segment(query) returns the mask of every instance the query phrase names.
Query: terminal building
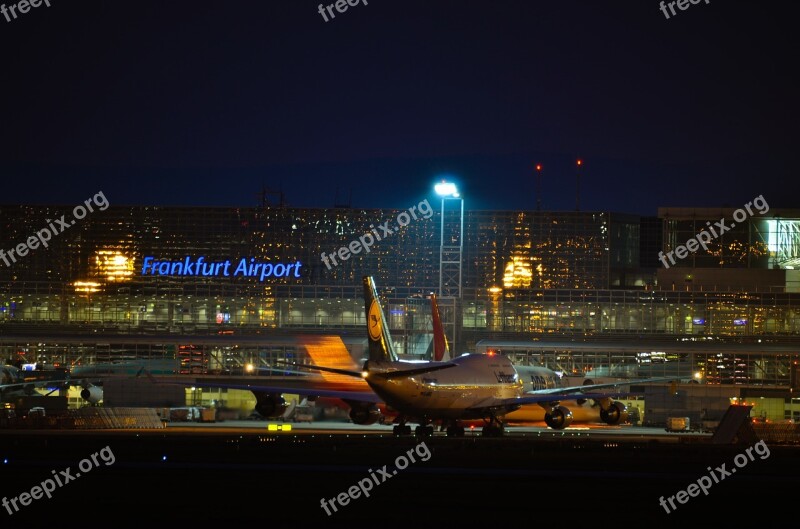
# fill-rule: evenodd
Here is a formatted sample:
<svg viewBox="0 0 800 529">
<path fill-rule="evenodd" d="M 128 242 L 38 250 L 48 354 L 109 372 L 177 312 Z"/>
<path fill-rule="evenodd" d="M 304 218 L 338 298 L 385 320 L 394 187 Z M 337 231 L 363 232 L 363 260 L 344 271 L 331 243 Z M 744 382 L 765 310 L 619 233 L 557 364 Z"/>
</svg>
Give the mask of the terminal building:
<svg viewBox="0 0 800 529">
<path fill-rule="evenodd" d="M 356 362 L 363 354 L 365 321 L 361 276 L 373 275 L 384 301 L 396 350 L 406 358 L 430 358 L 432 337 L 429 297 L 436 292 L 453 354 L 490 348 L 511 354 L 520 363 L 539 362 L 574 377 L 676 374 L 703 384 L 736 388 L 737 396 L 777 399 L 770 407 L 770 418 L 795 418 L 791 392 L 797 385 L 797 365 L 800 358 L 800 210 L 753 211 L 745 217 L 735 208 L 662 208 L 652 217 L 610 212 L 478 211 L 465 208 L 463 200 L 423 198 L 410 209 L 304 208 L 266 204 L 256 207 L 111 206 L 89 214 L 53 236 L 48 243 L 0 265 L 0 355 L 9 363 L 74 367 L 117 362 L 159 361 L 170 373 L 199 376 L 218 374 L 242 375 L 245 365 L 272 366 L 276 360 L 302 359 L 307 352 L 288 337 L 315 334 L 339 336 Z M 73 210 L 70 205 L 4 205 L 0 207 L 0 249 L 13 249 Z M 735 227 L 710 231 L 717 221 L 735 219 Z M 681 259 L 680 245 L 698 248 Z"/>
</svg>

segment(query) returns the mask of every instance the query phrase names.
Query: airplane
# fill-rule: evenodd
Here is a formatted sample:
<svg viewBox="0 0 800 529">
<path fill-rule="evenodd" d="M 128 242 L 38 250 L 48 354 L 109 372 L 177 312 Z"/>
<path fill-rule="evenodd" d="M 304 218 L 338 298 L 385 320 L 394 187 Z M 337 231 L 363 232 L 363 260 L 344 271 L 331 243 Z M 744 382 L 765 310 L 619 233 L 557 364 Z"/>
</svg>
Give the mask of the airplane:
<svg viewBox="0 0 800 529">
<path fill-rule="evenodd" d="M 47 395 L 57 390 L 66 389 L 69 384 L 69 377 L 68 372 L 64 371 L 58 373 L 64 378 L 52 379 L 45 379 L 32 374 L 37 371 L 24 371 L 13 365 L 7 364 L 0 367 L 0 403 L 6 403 L 13 402 L 17 399 L 23 397 L 40 397 L 44 396 L 34 390 L 38 388 L 47 388 L 52 390 Z M 42 372 L 49 376 L 53 374 L 52 371 Z"/>
<path fill-rule="evenodd" d="M 116 361 L 82 365 L 73 365 L 70 369 L 71 378 L 81 387 L 80 397 L 91 404 L 96 404 L 103 400 L 104 393 L 103 388 L 103 380 L 112 377 L 126 377 L 138 375 L 145 369 L 152 374 L 175 374 L 176 364 L 175 359 L 124 359 Z"/>
</svg>

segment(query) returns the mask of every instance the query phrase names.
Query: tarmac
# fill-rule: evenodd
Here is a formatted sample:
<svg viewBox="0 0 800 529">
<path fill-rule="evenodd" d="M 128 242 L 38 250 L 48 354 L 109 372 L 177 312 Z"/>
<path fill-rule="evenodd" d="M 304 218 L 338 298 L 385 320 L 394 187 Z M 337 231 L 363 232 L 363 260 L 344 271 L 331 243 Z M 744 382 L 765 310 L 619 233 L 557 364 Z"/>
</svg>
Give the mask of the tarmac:
<svg viewBox="0 0 800 529">
<path fill-rule="evenodd" d="M 800 468 L 800 447 L 763 445 L 769 452 L 745 444 L 713 445 L 709 434 L 666 432 L 662 429 L 631 427 L 582 427 L 559 431 L 533 427 L 509 427 L 504 438 L 485 438 L 469 431 L 464 438 L 448 438 L 438 431 L 432 438 L 392 437 L 390 426 L 359 426 L 341 423 L 283 423 L 256 421 L 229 421 L 218 423 L 173 423 L 162 429 L 116 430 L 0 430 L 0 496 L 18 501 L 0 509 L 0 527 L 138 527 L 150 523 L 221 527 L 244 522 L 273 527 L 353 527 L 358 522 L 387 527 L 437 527 L 534 526 L 541 523 L 617 527 L 625 523 L 665 526 L 677 523 L 739 523 L 742 511 L 757 510 L 763 528 L 781 523 L 769 515 L 793 504 Z M 73 477 L 45 496 L 22 505 L 20 496 L 69 469 Z M 696 496 L 677 495 L 705 476 L 719 479 Z M 659 503 L 664 495 L 667 508 Z"/>
</svg>

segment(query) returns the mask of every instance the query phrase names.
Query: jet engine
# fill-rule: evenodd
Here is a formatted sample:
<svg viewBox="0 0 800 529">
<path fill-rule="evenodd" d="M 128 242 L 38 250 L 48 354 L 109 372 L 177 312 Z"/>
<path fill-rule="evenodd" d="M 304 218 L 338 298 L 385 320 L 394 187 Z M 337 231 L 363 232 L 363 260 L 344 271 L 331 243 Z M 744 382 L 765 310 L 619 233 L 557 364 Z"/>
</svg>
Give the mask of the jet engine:
<svg viewBox="0 0 800 529">
<path fill-rule="evenodd" d="M 269 393 L 260 393 L 253 392 L 256 399 L 255 411 L 266 418 L 272 418 L 282 416 L 287 407 L 287 403 L 281 394 Z"/>
<path fill-rule="evenodd" d="M 382 415 L 376 404 L 368 404 L 358 403 L 360 404 L 351 405 L 349 416 L 354 424 L 363 425 L 370 425 L 379 421 Z"/>
<path fill-rule="evenodd" d="M 103 388 L 98 386 L 90 385 L 92 386 L 84 387 L 81 391 L 80 396 L 85 400 L 92 404 L 96 404 L 103 399 Z"/>
<path fill-rule="evenodd" d="M 573 415 L 569 409 L 563 406 L 558 406 L 545 413 L 545 417 L 544 418 L 546 423 L 550 428 L 557 429 L 563 429 L 567 427 L 572 423 Z"/>
<path fill-rule="evenodd" d="M 615 425 L 625 421 L 628 417 L 627 407 L 622 402 L 613 402 L 606 410 L 600 409 L 600 418 L 606 423 L 610 425 Z"/>
</svg>

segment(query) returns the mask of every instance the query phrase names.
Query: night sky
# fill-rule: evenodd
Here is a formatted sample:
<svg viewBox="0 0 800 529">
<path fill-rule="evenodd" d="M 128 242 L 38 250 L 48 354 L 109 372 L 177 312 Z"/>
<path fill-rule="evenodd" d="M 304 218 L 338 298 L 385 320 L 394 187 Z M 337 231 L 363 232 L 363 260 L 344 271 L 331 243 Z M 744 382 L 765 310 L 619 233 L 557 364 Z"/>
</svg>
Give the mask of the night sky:
<svg viewBox="0 0 800 529">
<path fill-rule="evenodd" d="M 657 0 L 574 1 L 368 0 L 325 22 L 315 1 L 51 0 L 8 22 L 0 15 L 2 95 L 0 111 L 0 204 L 36 203 L 76 204 L 102 190 L 111 204 L 258 205 L 261 189 L 282 190 L 288 205 L 330 207 L 336 202 L 359 207 L 408 207 L 431 195 L 432 183 L 446 174 L 460 183 L 468 209 L 536 208 L 535 163 L 543 163 L 543 209 L 575 210 L 575 158 L 582 158 L 580 208 L 655 215 L 659 206 L 739 206 L 762 194 L 772 207 L 800 207 L 800 180 L 794 167 L 798 144 L 797 27 L 799 8 L 786 1 L 702 1 L 666 19 Z"/>
</svg>

